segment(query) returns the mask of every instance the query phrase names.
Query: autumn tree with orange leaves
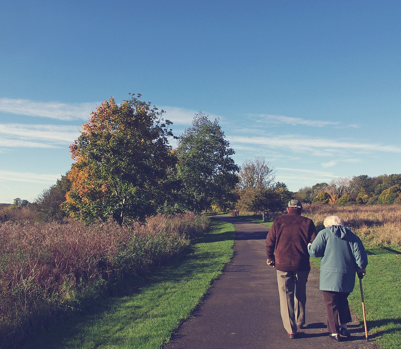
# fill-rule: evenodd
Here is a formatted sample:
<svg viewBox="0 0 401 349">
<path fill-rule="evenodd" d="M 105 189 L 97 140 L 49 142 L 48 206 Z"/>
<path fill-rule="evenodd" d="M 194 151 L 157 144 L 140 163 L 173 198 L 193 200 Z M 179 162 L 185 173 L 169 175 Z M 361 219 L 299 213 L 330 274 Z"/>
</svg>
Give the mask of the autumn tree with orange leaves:
<svg viewBox="0 0 401 349">
<path fill-rule="evenodd" d="M 67 178 L 71 181 L 71 188 L 62 207 L 72 218 L 89 223 L 99 219 L 106 220 L 112 216 L 120 225 L 131 220 L 142 220 L 147 216 L 154 214 L 164 202 L 167 189 L 169 172 L 173 171 L 176 159 L 168 142 L 168 137 L 174 136 L 169 128 L 171 121 L 161 119 L 163 112 L 147 103 L 140 100 L 141 95 L 130 94 L 131 98 L 118 105 L 112 97 L 109 101 L 104 101 L 91 116 L 90 121 L 84 125 L 80 136 L 70 147 L 71 156 L 74 161 Z"/>
</svg>

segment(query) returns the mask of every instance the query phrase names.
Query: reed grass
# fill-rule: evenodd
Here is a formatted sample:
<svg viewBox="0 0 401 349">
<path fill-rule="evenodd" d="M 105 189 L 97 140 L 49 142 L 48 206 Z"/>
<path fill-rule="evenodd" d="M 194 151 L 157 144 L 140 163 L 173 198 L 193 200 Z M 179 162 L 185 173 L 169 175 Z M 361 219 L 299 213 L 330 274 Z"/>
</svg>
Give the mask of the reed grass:
<svg viewBox="0 0 401 349">
<path fill-rule="evenodd" d="M 160 215 L 147 220 L 146 224 L 135 223 L 131 226 L 121 227 L 112 222 L 103 223 L 87 226 L 77 222 L 36 224 L 28 220 L 18 222 L 8 221 L 0 224 L 0 345 L 2 349 L 14 346 L 40 328 L 70 313 L 81 309 L 92 298 L 98 297 L 105 293 L 112 293 L 114 285 L 126 275 L 144 275 L 156 266 L 162 265 L 187 248 L 195 237 L 208 229 L 210 222 L 207 217 L 188 214 L 175 216 L 168 219 Z"/>
<path fill-rule="evenodd" d="M 20 349 L 71 349 L 75 348 L 86 349 L 94 348 L 135 349 L 151 349 L 162 348 L 165 343 L 169 341 L 172 334 L 183 321 L 192 315 L 193 311 L 201 301 L 214 280 L 219 277 L 224 267 L 232 259 L 235 230 L 231 224 L 212 218 L 213 229 L 208 233 L 196 239 L 187 252 L 173 259 L 164 266 L 155 269 L 152 273 L 141 278 L 127 279 L 124 288 L 121 293 L 100 302 L 86 312 L 79 313 L 54 326 L 47 327 L 38 334 L 22 345 Z"/>
</svg>

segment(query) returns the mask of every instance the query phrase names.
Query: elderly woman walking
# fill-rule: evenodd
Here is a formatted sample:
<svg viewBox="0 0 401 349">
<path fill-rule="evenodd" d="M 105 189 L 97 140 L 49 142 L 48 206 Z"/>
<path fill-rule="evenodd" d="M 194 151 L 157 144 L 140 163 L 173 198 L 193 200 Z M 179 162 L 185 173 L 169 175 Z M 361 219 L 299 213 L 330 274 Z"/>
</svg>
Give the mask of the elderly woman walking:
<svg viewBox="0 0 401 349">
<path fill-rule="evenodd" d="M 368 263 L 367 254 L 361 241 L 349 228 L 345 226 L 342 220 L 336 216 L 328 216 L 324 221 L 325 229 L 320 231 L 314 241 L 308 245 L 308 251 L 311 257 L 322 257 L 320 268 L 320 290 L 322 290 L 326 307 L 327 319 L 327 326 L 329 333 L 329 338 L 340 341 L 342 336 L 349 338 L 350 334 L 347 328 L 347 323 L 352 322 L 348 301 L 348 296 L 354 289 L 356 272 L 361 279 L 366 272 L 365 269 Z"/>
</svg>

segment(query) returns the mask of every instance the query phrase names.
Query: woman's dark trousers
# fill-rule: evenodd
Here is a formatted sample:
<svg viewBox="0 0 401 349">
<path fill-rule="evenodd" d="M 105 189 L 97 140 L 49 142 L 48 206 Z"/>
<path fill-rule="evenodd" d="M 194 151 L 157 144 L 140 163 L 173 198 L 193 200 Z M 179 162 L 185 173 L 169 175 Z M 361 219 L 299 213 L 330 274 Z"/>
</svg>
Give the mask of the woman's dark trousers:
<svg viewBox="0 0 401 349">
<path fill-rule="evenodd" d="M 339 319 L 341 324 L 345 324 L 352 321 L 347 296 L 348 298 L 349 293 L 335 292 L 327 291 L 323 291 L 323 295 L 326 307 L 327 319 L 327 326 L 329 333 L 339 333 Z"/>
</svg>

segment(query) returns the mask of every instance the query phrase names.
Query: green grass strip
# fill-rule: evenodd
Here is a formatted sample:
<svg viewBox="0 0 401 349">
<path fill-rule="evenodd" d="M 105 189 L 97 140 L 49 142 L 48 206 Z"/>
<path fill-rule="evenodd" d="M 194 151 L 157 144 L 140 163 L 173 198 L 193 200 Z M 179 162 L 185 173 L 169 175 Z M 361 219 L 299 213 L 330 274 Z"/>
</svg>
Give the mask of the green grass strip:
<svg viewBox="0 0 401 349">
<path fill-rule="evenodd" d="M 370 255 L 368 257 L 369 263 L 367 269 L 367 273 L 362 281 L 368 330 L 371 338 L 374 339 L 379 348 L 384 349 L 397 348 L 401 348 L 401 306 L 400 297 L 401 277 L 400 270 L 401 256 L 397 253 L 386 253 L 388 254 Z M 359 279 L 357 278 L 354 290 L 349 297 L 351 307 L 363 326 L 363 315 L 361 297 L 359 283 Z"/>
<path fill-rule="evenodd" d="M 191 252 L 182 256 L 163 268 L 160 268 L 146 278 L 133 280 L 125 285 L 124 296 L 109 298 L 91 307 L 87 313 L 74 316 L 48 329 L 43 329 L 43 333 L 30 340 L 20 349 L 32 349 L 36 348 L 49 349 L 91 348 L 114 349 L 131 348 L 151 349 L 160 348 L 170 339 L 171 335 L 181 322 L 188 318 L 196 307 L 201 301 L 213 281 L 221 275 L 223 268 L 232 259 L 235 231 L 231 224 L 218 220 L 213 220 L 213 230 L 195 243 Z"/>
</svg>

